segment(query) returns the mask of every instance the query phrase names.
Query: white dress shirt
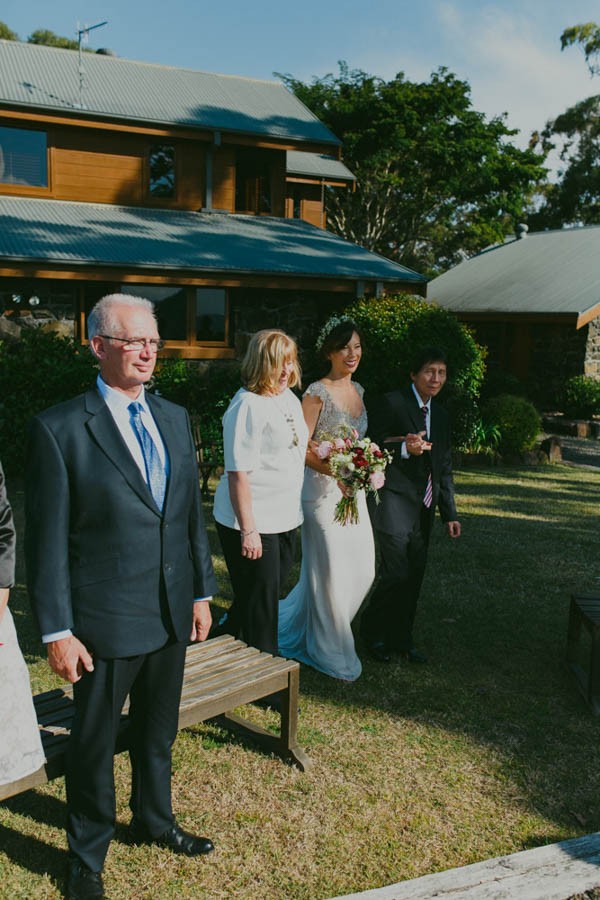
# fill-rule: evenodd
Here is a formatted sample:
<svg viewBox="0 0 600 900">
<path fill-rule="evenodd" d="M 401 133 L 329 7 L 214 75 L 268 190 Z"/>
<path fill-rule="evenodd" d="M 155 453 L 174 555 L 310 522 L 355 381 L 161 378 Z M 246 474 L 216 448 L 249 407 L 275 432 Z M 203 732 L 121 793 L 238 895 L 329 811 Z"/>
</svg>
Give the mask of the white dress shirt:
<svg viewBox="0 0 600 900">
<path fill-rule="evenodd" d="M 424 429 L 419 430 L 425 430 L 427 439 L 429 440 L 430 432 L 431 406 L 431 396 L 425 403 L 421 398 L 413 383 L 411 386 L 421 411 L 424 406 L 427 407 L 427 415 L 423 414 L 424 420 Z M 401 455 L 403 459 L 408 459 L 410 454 L 406 448 L 405 442 L 403 442 L 401 446 Z"/>
</svg>

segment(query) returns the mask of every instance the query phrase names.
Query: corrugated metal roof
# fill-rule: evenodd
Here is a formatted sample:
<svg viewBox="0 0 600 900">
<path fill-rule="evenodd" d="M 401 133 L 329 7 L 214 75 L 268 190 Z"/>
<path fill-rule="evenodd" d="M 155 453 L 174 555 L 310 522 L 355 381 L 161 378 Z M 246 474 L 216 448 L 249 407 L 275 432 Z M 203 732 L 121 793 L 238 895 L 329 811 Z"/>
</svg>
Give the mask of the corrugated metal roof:
<svg viewBox="0 0 600 900">
<path fill-rule="evenodd" d="M 533 233 L 520 240 L 513 240 L 489 249 L 466 261 L 431 281 L 428 287 L 428 298 L 455 312 L 559 314 L 570 313 L 581 317 L 600 303 L 600 226 Z"/>
<path fill-rule="evenodd" d="M 295 151 L 287 151 L 286 169 L 288 174 L 292 174 L 341 181 L 356 181 L 355 175 L 340 161 L 329 155 Z"/>
<path fill-rule="evenodd" d="M 115 117 L 154 123 L 266 135 L 279 138 L 339 144 L 339 140 L 289 91 L 281 83 L 176 68 L 127 60 L 90 53 L 83 54 L 84 77 L 83 110 L 79 105 L 78 52 L 19 42 L 0 40 L 0 101 L 38 109 L 65 110 L 95 117 Z"/>
<path fill-rule="evenodd" d="M 300 220 L 140 208 L 13 197 L 0 197 L 0 261 L 33 261 L 72 265 L 106 265 L 124 267 L 150 267 L 156 270 L 195 270 L 199 272 L 236 272 L 386 281 L 425 282 L 424 276 Z"/>
</svg>

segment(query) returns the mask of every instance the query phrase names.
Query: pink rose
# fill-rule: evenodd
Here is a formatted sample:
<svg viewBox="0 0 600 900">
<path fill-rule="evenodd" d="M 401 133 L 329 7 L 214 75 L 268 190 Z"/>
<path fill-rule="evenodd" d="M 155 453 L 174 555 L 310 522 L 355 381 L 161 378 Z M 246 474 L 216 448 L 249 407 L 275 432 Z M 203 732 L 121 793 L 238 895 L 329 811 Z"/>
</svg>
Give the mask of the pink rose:
<svg viewBox="0 0 600 900">
<path fill-rule="evenodd" d="M 333 443 L 333 447 L 337 450 L 342 450 L 346 449 L 346 444 L 344 440 L 340 438 L 336 438 Z"/>
<path fill-rule="evenodd" d="M 329 441 L 323 441 L 316 447 L 316 453 L 319 459 L 323 460 L 328 458 L 333 448 L 333 444 Z"/>
<path fill-rule="evenodd" d="M 357 440 L 359 437 L 359 432 L 355 429 L 353 427 L 352 431 L 352 435 L 354 440 Z"/>
<path fill-rule="evenodd" d="M 381 471 L 377 471 L 370 474 L 369 479 L 371 485 L 375 490 L 379 490 L 384 485 L 385 481 L 385 475 Z"/>
<path fill-rule="evenodd" d="M 370 451 L 373 453 L 377 453 L 375 452 L 380 451 L 380 447 L 376 444 L 377 443 L 371 442 L 370 447 Z"/>
</svg>

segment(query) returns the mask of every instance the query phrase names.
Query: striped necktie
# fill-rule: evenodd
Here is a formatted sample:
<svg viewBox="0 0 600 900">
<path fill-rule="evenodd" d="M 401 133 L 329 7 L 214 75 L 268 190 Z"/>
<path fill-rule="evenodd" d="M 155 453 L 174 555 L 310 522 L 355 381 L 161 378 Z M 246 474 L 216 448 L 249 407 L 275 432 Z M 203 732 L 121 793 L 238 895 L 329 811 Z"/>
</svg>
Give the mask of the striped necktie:
<svg viewBox="0 0 600 900">
<path fill-rule="evenodd" d="M 432 480 L 431 469 L 428 474 L 428 478 L 425 493 L 423 499 L 423 503 L 426 508 L 430 508 L 432 503 Z M 424 416 L 426 436 L 428 436 L 427 422 L 427 418 L 429 410 L 427 405 L 423 405 L 421 408 Z"/>
<path fill-rule="evenodd" d="M 134 401 L 128 405 L 131 425 L 141 447 L 146 473 L 146 480 L 158 508 L 162 512 L 166 490 L 166 472 L 155 443 L 142 421 L 141 414 L 143 407 L 141 403 Z"/>
</svg>

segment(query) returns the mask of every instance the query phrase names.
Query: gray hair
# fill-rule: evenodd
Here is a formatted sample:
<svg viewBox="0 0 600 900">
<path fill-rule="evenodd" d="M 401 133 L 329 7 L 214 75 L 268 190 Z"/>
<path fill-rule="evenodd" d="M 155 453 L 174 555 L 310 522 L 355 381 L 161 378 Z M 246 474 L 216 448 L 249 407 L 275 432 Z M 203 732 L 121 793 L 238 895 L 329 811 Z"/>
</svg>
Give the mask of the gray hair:
<svg viewBox="0 0 600 900">
<path fill-rule="evenodd" d="M 88 316 L 87 323 L 88 339 L 90 340 L 97 335 L 104 334 L 109 334 L 119 327 L 117 323 L 117 317 L 115 313 L 115 307 L 125 307 L 143 309 L 149 312 L 155 317 L 154 304 L 144 298 L 127 294 L 116 293 L 104 296 L 93 307 Z"/>
</svg>

